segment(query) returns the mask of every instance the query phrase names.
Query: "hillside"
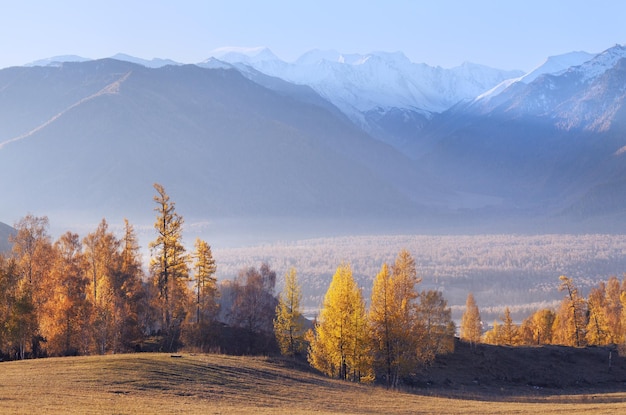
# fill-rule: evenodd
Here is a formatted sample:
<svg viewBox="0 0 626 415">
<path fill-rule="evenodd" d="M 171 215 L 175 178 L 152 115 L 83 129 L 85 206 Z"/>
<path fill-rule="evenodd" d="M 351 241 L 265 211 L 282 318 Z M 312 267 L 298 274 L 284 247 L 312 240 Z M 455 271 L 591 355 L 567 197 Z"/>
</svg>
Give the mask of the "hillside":
<svg viewBox="0 0 626 415">
<path fill-rule="evenodd" d="M 10 245 L 8 239 L 14 230 L 13 228 L 8 225 L 4 223 L 0 222 L 0 253 L 10 250 Z"/>
<path fill-rule="evenodd" d="M 525 385 L 509 390 L 510 381 L 505 380 L 475 387 L 474 378 L 483 379 L 481 373 L 465 371 L 473 364 L 464 351 L 460 359 L 446 358 L 458 368 L 456 374 L 449 374 L 453 387 L 413 389 L 415 393 L 388 391 L 380 387 L 360 385 L 329 379 L 313 373 L 304 366 L 276 359 L 211 355 L 189 355 L 143 354 L 43 359 L 0 363 L 3 375 L 0 391 L 0 413 L 86 414 L 109 413 L 127 414 L 136 413 L 255 413 L 259 414 L 282 413 L 304 414 L 309 413 L 409 414 L 432 413 L 444 414 L 477 413 L 489 414 L 530 413 L 559 414 L 571 409 L 576 402 L 576 413 L 611 414 L 626 410 L 625 393 L 605 394 L 594 388 L 538 389 Z M 545 367 L 564 379 L 571 375 L 562 371 L 562 361 L 570 359 L 566 352 L 553 358 Z M 586 365 L 586 374 L 605 369 L 604 362 L 588 359 L 579 362 Z M 456 394 L 469 399 L 431 397 L 427 394 L 447 395 Z M 515 367 L 523 367 L 526 362 L 518 359 Z M 463 376 L 462 384 L 454 376 Z M 511 357 L 512 348 L 504 351 Z"/>
<path fill-rule="evenodd" d="M 610 346 L 579 348 L 559 346 L 523 347 L 510 347 L 479 344 L 474 347 L 457 339 L 454 354 L 438 357 L 432 366 L 421 374 L 416 387 L 454 396 L 462 396 L 468 393 L 490 396 L 512 396 L 576 394 L 626 391 L 626 357 L 620 356 L 616 347 Z"/>
</svg>

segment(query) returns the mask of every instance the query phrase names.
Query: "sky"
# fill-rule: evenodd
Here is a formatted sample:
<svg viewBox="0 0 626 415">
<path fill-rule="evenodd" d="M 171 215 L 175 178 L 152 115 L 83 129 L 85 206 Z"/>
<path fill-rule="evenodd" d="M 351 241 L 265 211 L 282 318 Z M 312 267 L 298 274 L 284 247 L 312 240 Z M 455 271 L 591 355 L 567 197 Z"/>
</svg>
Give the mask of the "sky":
<svg viewBox="0 0 626 415">
<path fill-rule="evenodd" d="M 626 44 L 626 1 L 618 0 L 426 0 L 156 0 L 144 1 L 122 0 L 0 0 L 0 67 L 17 66 L 58 55 L 75 55 L 95 59 L 123 53 L 146 59 L 167 58 L 183 63 L 198 63 L 209 57 L 212 50 L 222 47 L 268 47 L 282 60 L 293 61 L 310 49 L 335 50 L 345 53 L 366 53 L 374 51 L 403 52 L 411 61 L 448 68 L 471 62 L 502 69 L 532 70 L 550 56 L 575 51 L 598 53 L 617 44 Z"/>
</svg>

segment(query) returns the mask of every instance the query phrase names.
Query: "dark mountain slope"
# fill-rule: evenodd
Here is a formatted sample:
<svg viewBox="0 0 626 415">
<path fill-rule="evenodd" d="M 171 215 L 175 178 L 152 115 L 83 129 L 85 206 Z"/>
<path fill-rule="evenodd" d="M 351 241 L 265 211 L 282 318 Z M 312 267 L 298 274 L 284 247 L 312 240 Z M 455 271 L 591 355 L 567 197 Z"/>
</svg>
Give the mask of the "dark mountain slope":
<svg viewBox="0 0 626 415">
<path fill-rule="evenodd" d="M 11 227 L 1 222 L 0 223 L 0 253 L 9 251 L 11 248 L 9 242 L 9 236 L 15 232 L 15 230 Z"/>
</svg>

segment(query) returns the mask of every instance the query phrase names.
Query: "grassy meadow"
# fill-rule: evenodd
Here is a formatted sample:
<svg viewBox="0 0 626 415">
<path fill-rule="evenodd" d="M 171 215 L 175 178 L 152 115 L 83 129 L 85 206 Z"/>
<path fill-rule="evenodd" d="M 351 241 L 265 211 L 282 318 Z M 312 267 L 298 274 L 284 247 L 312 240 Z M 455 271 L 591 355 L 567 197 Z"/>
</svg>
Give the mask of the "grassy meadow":
<svg viewBox="0 0 626 415">
<path fill-rule="evenodd" d="M 472 395 L 459 399 L 390 391 L 377 386 L 358 385 L 325 378 L 301 367 L 297 368 L 285 361 L 265 358 L 212 355 L 127 354 L 102 356 L 41 359 L 0 363 L 0 413 L 31 414 L 138 414 L 178 413 L 195 414 L 273 414 L 278 413 L 301 414 L 315 413 L 320 414 L 342 413 L 365 414 L 457 414 L 461 413 L 502 414 L 536 413 L 547 414 L 607 414 L 626 413 L 626 393 L 526 396 L 493 397 Z"/>
</svg>

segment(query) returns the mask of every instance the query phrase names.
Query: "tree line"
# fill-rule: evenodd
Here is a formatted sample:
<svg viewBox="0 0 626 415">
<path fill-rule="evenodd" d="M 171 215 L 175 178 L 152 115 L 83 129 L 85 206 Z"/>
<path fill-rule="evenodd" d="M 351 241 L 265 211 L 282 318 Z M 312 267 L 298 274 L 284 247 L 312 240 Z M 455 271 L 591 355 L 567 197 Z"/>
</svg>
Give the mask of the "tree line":
<svg viewBox="0 0 626 415">
<path fill-rule="evenodd" d="M 468 295 L 461 325 L 461 338 L 471 342 L 482 342 L 490 344 L 514 346 L 545 345 L 552 344 L 577 347 L 592 345 L 623 345 L 626 340 L 626 279 L 620 282 L 614 275 L 606 281 L 602 281 L 592 288 L 586 299 L 582 294 L 572 278 L 560 276 L 559 290 L 565 293 L 557 309 L 545 308 L 537 310 L 518 324 L 513 321 L 508 306 L 499 320 L 494 321 L 490 329 L 484 331 L 478 307 L 472 294 Z"/>
<path fill-rule="evenodd" d="M 255 353 L 263 342 L 251 335 L 269 327 L 264 346 L 269 351 L 277 349 L 271 328 L 276 302 L 274 290 L 276 275 L 267 265 L 243 270 L 236 280 L 219 285 L 215 276 L 216 266 L 209 243 L 197 238 L 193 252 L 188 252 L 182 241 L 183 218 L 175 211 L 175 206 L 161 185 L 155 184 L 156 221 L 154 225 L 156 237 L 150 244 L 150 262 L 146 272 L 143 267 L 139 244 L 133 226 L 125 219 L 123 237 L 117 238 L 104 218 L 95 230 L 83 238 L 72 232 L 66 232 L 54 242 L 48 232 L 48 218 L 27 215 L 15 224 L 16 233 L 10 237 L 11 252 L 0 256 L 0 359 L 16 359 L 57 356 L 116 353 L 134 351 L 173 351 L 183 346 L 203 351 L 214 350 L 237 353 Z M 242 338 L 248 339 L 242 347 Z"/>
<path fill-rule="evenodd" d="M 217 266 L 208 243 L 197 238 L 193 252 L 187 252 L 182 236 L 184 220 L 161 185 L 155 184 L 155 238 L 150 244 L 150 264 L 144 272 L 137 238 L 132 225 L 125 220 L 123 237 L 117 238 L 104 218 L 94 231 L 81 239 L 77 233 L 67 232 L 53 242 L 48 232 L 48 218 L 28 215 L 15 224 L 16 234 L 11 237 L 12 251 L 0 257 L 0 354 L 6 359 L 113 353 L 148 350 L 173 351 L 185 346 L 188 350 L 228 352 L 241 354 L 274 353 L 305 358 L 316 368 L 330 376 L 357 381 L 380 379 L 390 386 L 395 386 L 420 366 L 432 361 L 437 354 L 452 351 L 455 328 L 449 307 L 439 291 L 419 291 L 415 261 L 406 250 L 400 251 L 394 265 L 384 264 L 374 282 L 368 311 L 362 289 L 357 284 L 348 263 L 339 266 L 329 286 L 318 318 L 312 323 L 303 318 L 301 310 L 302 294 L 295 267 L 286 272 L 284 291 L 275 296 L 276 274 L 267 264 L 242 269 L 236 278 L 218 283 L 215 277 Z"/>
</svg>

